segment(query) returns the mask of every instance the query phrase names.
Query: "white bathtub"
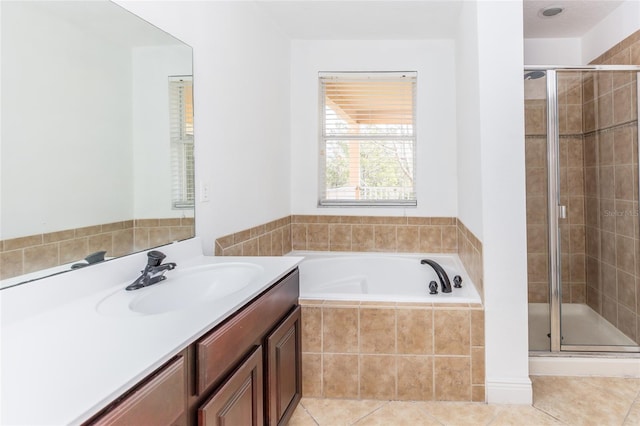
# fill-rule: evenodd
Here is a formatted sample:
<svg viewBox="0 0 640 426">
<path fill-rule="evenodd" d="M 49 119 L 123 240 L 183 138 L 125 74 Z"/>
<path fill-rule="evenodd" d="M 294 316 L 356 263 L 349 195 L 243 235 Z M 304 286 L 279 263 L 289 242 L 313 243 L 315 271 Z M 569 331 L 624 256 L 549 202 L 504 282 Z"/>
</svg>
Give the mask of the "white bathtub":
<svg viewBox="0 0 640 426">
<path fill-rule="evenodd" d="M 480 296 L 456 254 L 425 254 L 349 253 L 296 251 L 290 254 L 306 258 L 299 264 L 300 276 L 300 298 L 316 300 L 340 300 L 390 302 L 452 303 L 481 303 Z M 442 266 L 449 277 L 452 287 L 455 274 L 462 277 L 462 288 L 452 288 L 452 293 L 443 293 L 437 275 L 431 266 L 419 262 L 425 258 L 433 260 Z M 429 281 L 437 281 L 439 294 L 429 295 Z"/>
</svg>

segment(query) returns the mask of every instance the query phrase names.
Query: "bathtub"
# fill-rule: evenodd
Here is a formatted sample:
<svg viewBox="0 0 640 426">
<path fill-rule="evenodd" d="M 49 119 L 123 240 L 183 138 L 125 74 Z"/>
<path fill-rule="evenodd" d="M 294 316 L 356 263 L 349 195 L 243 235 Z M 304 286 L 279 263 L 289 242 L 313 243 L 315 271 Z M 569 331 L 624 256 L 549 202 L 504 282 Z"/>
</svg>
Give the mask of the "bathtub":
<svg viewBox="0 0 640 426">
<path fill-rule="evenodd" d="M 481 298 L 456 254 L 407 254 L 385 253 L 351 253 L 294 251 L 290 254 L 305 257 L 299 266 L 300 274 L 300 299 L 325 300 L 391 302 L 447 303 L 481 303 Z M 419 262 L 426 258 L 437 261 L 448 275 L 452 286 L 454 276 L 459 274 L 462 279 L 462 288 L 452 288 L 452 293 L 443 293 L 437 275 L 431 266 Z M 429 281 L 436 281 L 438 285 L 438 294 L 433 295 L 429 294 Z"/>
</svg>

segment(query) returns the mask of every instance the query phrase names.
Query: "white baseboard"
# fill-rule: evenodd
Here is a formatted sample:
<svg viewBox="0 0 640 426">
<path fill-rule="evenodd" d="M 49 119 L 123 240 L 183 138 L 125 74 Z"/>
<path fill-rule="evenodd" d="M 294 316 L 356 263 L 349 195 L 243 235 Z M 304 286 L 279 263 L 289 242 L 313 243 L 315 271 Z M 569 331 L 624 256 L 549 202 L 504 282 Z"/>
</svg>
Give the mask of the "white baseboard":
<svg viewBox="0 0 640 426">
<path fill-rule="evenodd" d="M 520 380 L 506 379 L 502 380 L 498 379 L 492 380 L 487 379 L 486 385 L 487 403 L 504 404 L 532 405 L 533 399 L 532 384 L 529 378 Z"/>
<path fill-rule="evenodd" d="M 599 358 L 577 357 L 537 357 L 529 357 L 529 369 L 530 375 L 572 376 L 626 377 L 640 378 L 640 358 Z"/>
</svg>

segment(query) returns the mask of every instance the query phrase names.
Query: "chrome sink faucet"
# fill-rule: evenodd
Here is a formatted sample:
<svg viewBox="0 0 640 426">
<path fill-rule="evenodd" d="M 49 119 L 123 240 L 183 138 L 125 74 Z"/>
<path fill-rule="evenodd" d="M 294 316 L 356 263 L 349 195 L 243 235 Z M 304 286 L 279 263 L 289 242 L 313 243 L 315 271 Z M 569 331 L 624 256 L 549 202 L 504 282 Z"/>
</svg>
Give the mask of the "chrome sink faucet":
<svg viewBox="0 0 640 426">
<path fill-rule="evenodd" d="M 162 262 L 167 256 L 163 253 L 157 250 L 153 250 L 147 253 L 148 261 L 146 266 L 139 277 L 132 283 L 126 287 L 127 291 L 135 290 L 144 287 L 150 286 L 166 279 L 164 273 L 169 270 L 173 270 L 177 266 L 176 263 L 168 263 L 162 264 Z"/>
</svg>

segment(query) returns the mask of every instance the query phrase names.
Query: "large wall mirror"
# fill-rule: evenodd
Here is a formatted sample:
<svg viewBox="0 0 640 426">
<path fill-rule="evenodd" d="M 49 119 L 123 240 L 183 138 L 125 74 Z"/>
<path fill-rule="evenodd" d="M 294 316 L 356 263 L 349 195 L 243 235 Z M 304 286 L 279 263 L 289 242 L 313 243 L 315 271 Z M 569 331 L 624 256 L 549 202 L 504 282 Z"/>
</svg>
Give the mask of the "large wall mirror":
<svg viewBox="0 0 640 426">
<path fill-rule="evenodd" d="M 0 285 L 5 287 L 48 275 L 79 268 L 102 259 L 109 259 L 192 237 L 194 232 L 192 48 L 108 0 L 90 1 L 1 1 L 1 56 L 0 223 Z"/>
</svg>

